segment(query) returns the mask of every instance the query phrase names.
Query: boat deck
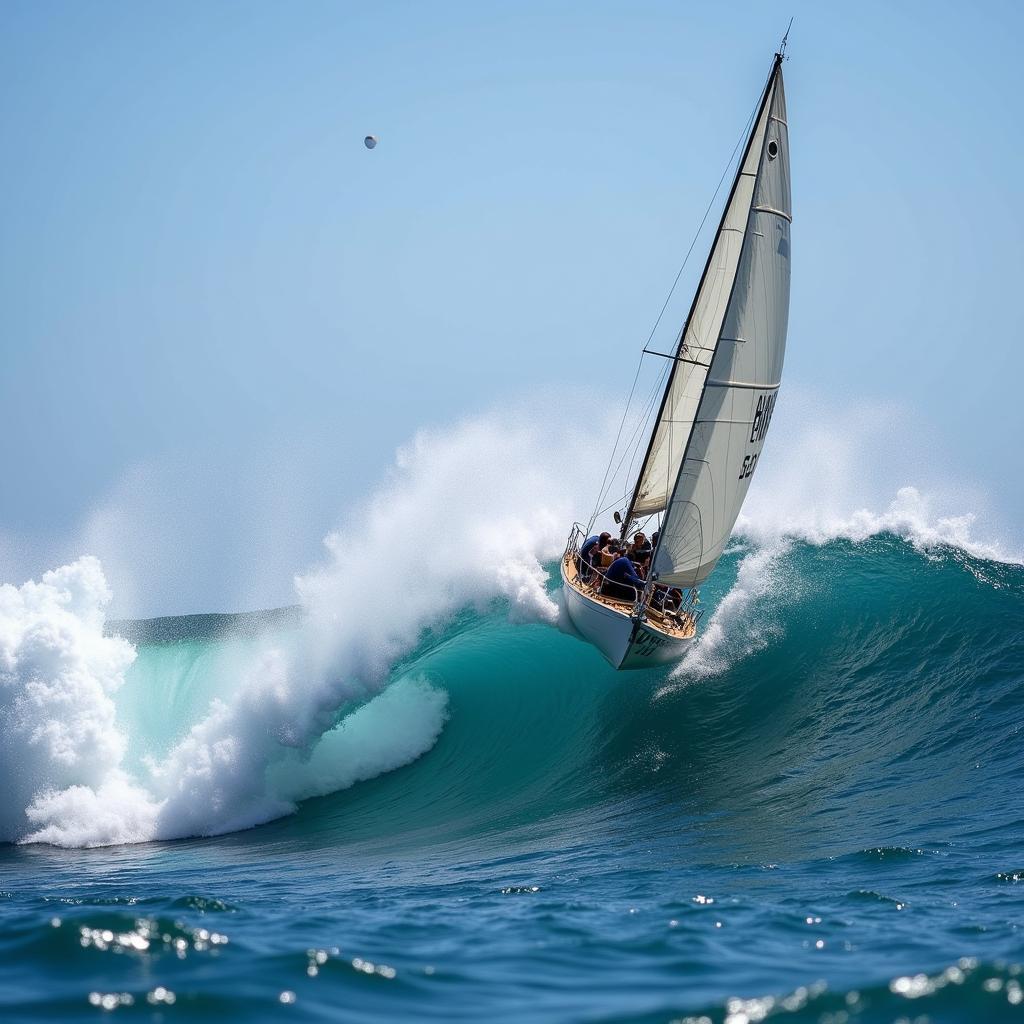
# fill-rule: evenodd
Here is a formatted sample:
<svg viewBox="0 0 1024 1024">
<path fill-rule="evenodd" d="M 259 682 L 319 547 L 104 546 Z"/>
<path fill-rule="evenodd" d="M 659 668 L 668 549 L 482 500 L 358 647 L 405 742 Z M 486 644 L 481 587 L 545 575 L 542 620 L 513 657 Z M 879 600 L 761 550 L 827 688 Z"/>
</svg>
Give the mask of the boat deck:
<svg viewBox="0 0 1024 1024">
<path fill-rule="evenodd" d="M 626 618 L 630 617 L 634 605 L 632 601 L 620 600 L 601 593 L 593 584 L 585 583 L 580 579 L 574 554 L 570 551 L 563 556 L 563 569 L 565 581 L 587 599 L 603 605 L 621 614 Z M 688 618 L 684 611 L 681 615 L 684 625 L 680 626 L 662 613 L 648 606 L 644 623 L 646 627 L 676 639 L 690 639 L 696 635 L 696 624 Z"/>
</svg>

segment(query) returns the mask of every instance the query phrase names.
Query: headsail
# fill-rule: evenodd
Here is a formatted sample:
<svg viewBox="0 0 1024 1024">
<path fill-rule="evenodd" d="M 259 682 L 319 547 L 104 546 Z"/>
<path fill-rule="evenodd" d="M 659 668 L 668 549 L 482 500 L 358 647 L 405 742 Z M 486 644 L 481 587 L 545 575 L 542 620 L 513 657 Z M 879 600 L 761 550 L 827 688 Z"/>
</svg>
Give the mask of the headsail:
<svg viewBox="0 0 1024 1024">
<path fill-rule="evenodd" d="M 790 189 L 788 133 L 780 58 L 777 54 L 743 158 L 682 337 L 649 448 L 635 490 L 628 519 L 666 511 L 653 567 L 659 582 L 686 587 L 697 585 L 710 574 L 729 539 L 760 454 L 780 383 L 788 321 L 790 281 Z"/>
</svg>

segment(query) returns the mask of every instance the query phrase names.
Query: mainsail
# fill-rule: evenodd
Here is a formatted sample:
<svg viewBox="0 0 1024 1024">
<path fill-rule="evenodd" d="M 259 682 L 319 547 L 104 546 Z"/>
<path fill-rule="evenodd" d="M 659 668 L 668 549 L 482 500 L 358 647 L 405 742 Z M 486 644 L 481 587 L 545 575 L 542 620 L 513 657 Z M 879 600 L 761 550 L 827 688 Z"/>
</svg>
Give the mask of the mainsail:
<svg viewBox="0 0 1024 1024">
<path fill-rule="evenodd" d="M 729 539 L 757 463 L 772 415 L 780 382 L 788 322 L 790 279 L 790 187 L 788 133 L 780 54 L 776 56 L 712 249 L 680 340 L 659 414 L 625 521 L 665 511 L 652 569 L 661 583 L 690 588 L 709 576 Z"/>
</svg>

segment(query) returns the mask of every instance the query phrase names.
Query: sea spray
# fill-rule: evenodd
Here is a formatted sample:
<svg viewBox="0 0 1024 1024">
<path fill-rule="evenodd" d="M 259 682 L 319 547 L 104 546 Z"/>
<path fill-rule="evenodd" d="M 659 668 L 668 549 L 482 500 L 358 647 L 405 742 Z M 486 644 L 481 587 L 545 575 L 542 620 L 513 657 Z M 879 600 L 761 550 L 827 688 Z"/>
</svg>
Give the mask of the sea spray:
<svg viewBox="0 0 1024 1024">
<path fill-rule="evenodd" d="M 124 640 L 102 636 L 104 610 L 111 596 L 98 561 L 87 557 L 45 574 L 39 582 L 0 586 L 0 696 L 3 724 L 0 734 L 0 772 L 5 784 L 0 809 L 0 838 L 7 840 L 23 836 L 31 826 L 47 819 L 50 808 L 60 801 L 64 806 L 103 789 L 112 806 L 131 802 L 129 782 L 120 771 L 127 741 L 117 724 L 114 698 L 136 653 Z M 96 821 L 97 831 L 113 842 L 132 837 L 106 816 Z M 140 828 L 135 819 L 127 829 Z"/>
<path fill-rule="evenodd" d="M 657 692 L 660 697 L 691 681 L 725 673 L 736 661 L 757 651 L 779 636 L 784 609 L 800 598 L 804 583 L 788 572 L 786 555 L 797 540 L 818 547 L 842 539 L 857 544 L 887 533 L 907 541 L 922 553 L 934 555 L 941 550 L 957 550 L 983 562 L 1019 564 L 1022 557 L 993 542 L 978 540 L 972 532 L 977 518 L 972 514 L 940 514 L 935 512 L 936 501 L 912 486 L 901 487 L 883 512 L 855 509 L 844 514 L 812 508 L 783 517 L 774 511 L 765 517 L 758 512 L 740 515 L 734 535 L 743 546 L 734 584 L 717 603 L 709 619 L 702 623 L 697 639 L 671 674 L 671 681 Z"/>
<path fill-rule="evenodd" d="M 977 536 L 978 515 L 958 510 L 948 487 L 931 494 L 916 486 L 896 483 L 898 476 L 926 461 L 913 443 L 908 414 L 896 407 L 862 405 L 846 408 L 824 405 L 812 397 L 798 392 L 779 408 L 771 456 L 761 462 L 755 484 L 737 521 L 733 539 L 744 546 L 734 584 L 702 624 L 700 634 L 659 694 L 671 692 L 687 682 L 725 673 L 736 661 L 762 648 L 780 633 L 783 608 L 798 598 L 801 584 L 787 568 L 786 554 L 796 540 L 820 547 L 838 539 L 860 544 L 883 533 L 906 540 L 924 553 L 953 548 L 985 562 L 1020 563 L 1024 558 L 1014 547 Z M 865 506 L 872 501 L 880 511 Z"/>
<path fill-rule="evenodd" d="M 424 628 L 441 625 L 466 605 L 484 606 L 499 596 L 507 600 L 514 620 L 554 621 L 558 609 L 545 592 L 542 562 L 558 554 L 573 509 L 559 457 L 569 442 L 512 416 L 470 419 L 447 431 L 421 432 L 399 455 L 388 481 L 353 518 L 360 528 L 333 532 L 324 540 L 330 557 L 324 566 L 296 580 L 296 589 L 307 614 L 300 640 L 289 649 L 264 650 L 232 701 L 218 703 L 154 771 L 166 794 L 159 830 L 162 834 L 179 835 L 236 829 L 284 814 L 304 795 L 324 789 L 314 777 L 307 791 L 292 785 L 285 796 L 266 784 L 266 768 L 283 758 L 293 763 L 289 748 L 306 757 L 343 711 L 371 699 L 386 684 L 391 667 L 414 647 Z M 410 747 L 422 752 L 424 740 L 381 736 L 380 765 L 405 764 Z M 428 724 L 424 732 L 435 739 L 438 730 Z"/>
<path fill-rule="evenodd" d="M 425 628 L 438 628 L 467 604 L 480 608 L 503 598 L 514 621 L 554 622 L 559 610 L 544 588 L 548 576 L 540 564 L 557 556 L 575 510 L 563 456 L 579 438 L 541 428 L 512 415 L 467 420 L 447 431 L 422 432 L 399 455 L 387 482 L 351 519 L 360 527 L 327 537 L 328 563 L 294 581 L 306 615 L 298 633 L 288 645 L 268 642 L 250 653 L 225 697 L 216 699 L 164 754 L 145 756 L 129 771 L 112 698 L 134 654 L 129 644 L 103 636 L 103 609 L 111 597 L 98 562 L 89 558 L 12 593 L 33 595 L 48 586 L 53 592 L 35 613 L 47 659 L 74 661 L 70 670 L 41 668 L 45 686 L 70 722 L 90 722 L 103 756 L 82 754 L 60 775 L 32 770 L 24 776 L 24 790 L 6 801 L 3 838 L 73 846 L 131 842 L 234 831 L 290 812 L 300 798 L 333 790 L 408 762 L 434 744 L 444 720 L 444 697 L 422 683 L 380 695 L 396 662 L 413 648 Z M 6 681 L 14 700 L 24 702 L 40 684 L 24 657 L 12 663 Z M 365 730 L 395 712 L 403 698 L 416 713 L 407 715 L 404 730 Z M 12 600 L 10 635 L 24 631 L 26 599 Z M 52 611 L 85 654 L 76 653 L 46 616 Z M 28 717 L 23 745 L 51 726 Z M 82 580 L 64 598 L 50 580 Z M 89 685 L 81 686 L 77 662 L 84 662 Z M 85 656 L 105 654 L 98 669 Z"/>
<path fill-rule="evenodd" d="M 135 656 L 130 644 L 102 635 L 110 594 L 99 563 L 88 557 L 23 586 L 2 589 L 3 757 L 9 784 L 0 804 L 3 838 L 79 846 L 212 834 L 239 829 L 289 813 L 298 802 L 406 764 L 431 748 L 445 724 L 446 694 L 398 666 L 429 629 L 438 635 L 465 608 L 486 611 L 499 601 L 513 620 L 552 623 L 558 615 L 546 569 L 560 553 L 569 522 L 584 517 L 603 446 L 565 423 L 511 413 L 471 418 L 447 430 L 421 432 L 401 453 L 384 484 L 365 502 L 346 511 L 347 527 L 328 536 L 326 563 L 295 580 L 304 611 L 301 626 L 288 638 L 251 643 L 220 667 L 232 677 L 207 688 L 217 696 L 174 723 L 175 735 L 152 745 L 132 732 L 133 757 L 125 756 L 130 723 L 118 719 L 115 697 Z M 713 606 L 701 636 L 664 692 L 698 678 L 721 674 L 781 635 L 780 609 L 800 591 L 789 573 L 790 545 L 797 538 L 823 544 L 838 536 L 860 542 L 880 532 L 896 533 L 923 549 L 948 544 L 992 558 L 1002 550 L 974 539 L 972 517 L 949 514 L 918 490 L 903 487 L 885 512 L 874 514 L 832 499 L 826 510 L 812 504 L 802 514 L 766 474 L 736 532 L 747 549 L 736 571 L 736 585 Z M 835 492 L 850 465 L 834 471 Z M 813 463 L 791 472 L 819 476 Z"/>
<path fill-rule="evenodd" d="M 1019 563 L 1024 555 L 1017 543 L 1003 543 L 979 535 L 980 519 L 975 510 L 986 503 L 983 495 L 973 486 L 965 468 L 950 466 L 928 442 L 927 425 L 916 422 L 908 411 L 892 405 L 859 404 L 847 407 L 825 402 L 813 394 L 790 388 L 773 421 L 772 449 L 759 463 L 754 484 L 737 522 L 736 535 L 763 546 L 780 537 L 798 538 L 819 545 L 839 537 L 858 542 L 883 532 L 893 533 L 923 549 L 941 544 L 956 546 L 981 559 Z"/>
<path fill-rule="evenodd" d="M 773 544 L 756 548 L 743 554 L 737 569 L 736 582 L 720 601 L 677 667 L 672 673 L 671 682 L 655 695 L 662 696 L 676 687 L 680 680 L 688 681 L 721 674 L 736 660 L 764 647 L 778 634 L 779 627 L 773 616 L 764 614 L 755 621 L 752 616 L 752 606 L 766 603 L 764 599 L 793 599 L 792 590 L 787 594 L 781 578 L 781 564 L 789 547 L 786 539 L 777 539 Z"/>
<path fill-rule="evenodd" d="M 875 512 L 865 508 L 855 508 L 843 514 L 822 515 L 816 508 L 788 517 L 784 523 L 755 515 L 742 516 L 737 526 L 738 534 L 759 543 L 772 542 L 780 533 L 818 545 L 837 539 L 846 539 L 857 543 L 882 533 L 890 533 L 908 541 L 922 551 L 943 547 L 957 548 L 979 559 L 1013 564 L 1021 562 L 1022 554 L 998 543 L 979 539 L 973 534 L 977 518 L 973 513 L 950 514 L 938 511 L 936 501 L 913 486 L 900 487 L 883 512 Z"/>
</svg>

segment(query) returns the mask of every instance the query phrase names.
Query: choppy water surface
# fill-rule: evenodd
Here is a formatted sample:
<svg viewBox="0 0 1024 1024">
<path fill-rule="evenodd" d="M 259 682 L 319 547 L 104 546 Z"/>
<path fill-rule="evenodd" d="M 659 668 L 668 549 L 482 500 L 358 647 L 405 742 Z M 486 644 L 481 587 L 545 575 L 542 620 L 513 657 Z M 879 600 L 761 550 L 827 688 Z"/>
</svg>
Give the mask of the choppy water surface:
<svg viewBox="0 0 1024 1024">
<path fill-rule="evenodd" d="M 448 613 L 385 671 L 383 690 L 348 695 L 355 712 L 334 728 L 313 709 L 325 738 L 283 760 L 263 755 L 291 741 L 263 706 L 242 721 L 231 697 L 268 643 L 289 652 L 302 645 L 303 621 L 289 612 L 238 619 L 195 618 L 115 625 L 138 649 L 113 700 L 124 747 L 91 783 L 99 803 L 77 791 L 30 805 L 50 841 L 0 846 L 0 1018 L 29 1019 L 263 1020 L 398 1019 L 790 1021 L 1024 1020 L 1024 567 L 979 559 L 948 545 L 922 549 L 883 531 L 860 542 L 790 543 L 759 553 L 738 545 L 706 591 L 708 641 L 676 672 L 613 674 L 592 649 L 546 622 L 510 622 L 505 598 Z M 101 809 L 111 831 L 137 826 L 140 838 L 243 827 L 242 805 L 266 824 L 221 835 L 88 848 L 105 837 L 78 829 Z M 24 819 L 31 779 L 8 782 L 7 827 Z M 182 746 L 192 727 L 210 730 L 209 709 L 217 699 L 236 726 Z"/>
</svg>

